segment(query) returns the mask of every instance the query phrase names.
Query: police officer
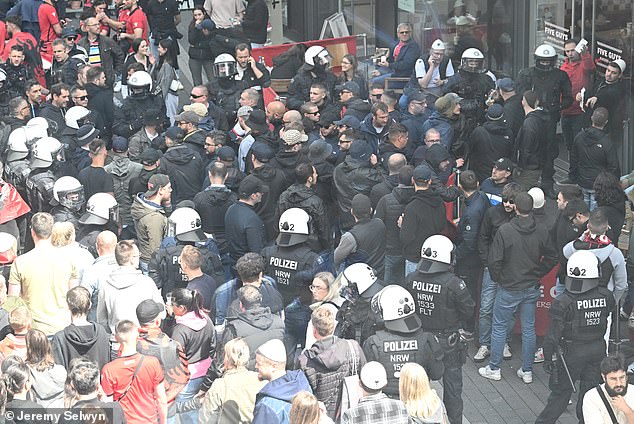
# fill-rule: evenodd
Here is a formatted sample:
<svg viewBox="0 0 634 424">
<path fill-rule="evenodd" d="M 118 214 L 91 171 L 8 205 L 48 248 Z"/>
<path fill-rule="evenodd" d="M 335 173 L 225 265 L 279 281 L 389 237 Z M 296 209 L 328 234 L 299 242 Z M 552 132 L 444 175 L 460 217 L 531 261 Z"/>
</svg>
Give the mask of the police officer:
<svg viewBox="0 0 634 424">
<path fill-rule="evenodd" d="M 399 379 L 401 369 L 405 363 L 412 362 L 417 363 L 424 367 L 431 380 L 439 380 L 444 373 L 443 352 L 438 340 L 433 334 L 421 330 L 421 322 L 416 312 L 416 308 L 412 295 L 403 287 L 396 285 L 388 285 L 372 298 L 371 305 L 373 312 L 382 318 L 385 328 L 377 331 L 375 335 L 369 337 L 362 346 L 367 360 L 380 362 L 386 369 L 388 376 L 388 383 L 383 392 L 393 398 L 398 398 L 399 392 Z"/>
<path fill-rule="evenodd" d="M 354 339 L 361 345 L 376 332 L 377 327 L 382 320 L 371 310 L 371 298 L 382 289 L 382 284 L 378 279 L 375 272 L 367 263 L 356 263 L 349 266 L 336 278 L 340 281 L 335 281 L 334 285 L 340 284 L 341 290 L 341 295 L 345 300 L 339 309 L 337 315 L 338 324 L 335 331 L 336 336 L 347 339 Z"/>
<path fill-rule="evenodd" d="M 241 94 L 244 89 L 248 88 L 248 82 L 236 79 L 237 71 L 236 59 L 229 53 L 222 53 L 215 58 L 214 63 L 215 76 L 209 83 L 213 92 L 217 92 L 215 99 L 216 104 L 224 110 L 228 122 L 236 122 L 236 110 L 240 107 L 239 100 Z"/>
<path fill-rule="evenodd" d="M 202 271 L 213 278 L 218 283 L 224 282 L 224 273 L 218 249 L 212 239 L 208 245 L 208 238 L 202 229 L 200 215 L 191 207 L 178 207 L 170 216 L 168 220 L 167 236 L 163 241 L 159 249 L 150 262 L 148 274 L 154 281 L 164 296 L 168 293 L 178 288 L 187 288 L 188 278 L 180 267 L 179 258 L 185 245 L 206 244 L 200 247 L 200 252 L 203 257 Z"/>
<path fill-rule="evenodd" d="M 443 400 L 451 424 L 462 423 L 463 402 L 461 397 L 462 389 L 462 366 L 466 359 L 467 347 L 460 337 L 459 330 L 463 328 L 465 321 L 472 316 L 475 305 L 464 282 L 451 271 L 454 255 L 454 246 L 450 239 L 442 235 L 433 235 L 424 241 L 421 251 L 421 257 L 416 270 L 406 277 L 405 287 L 414 297 L 418 314 L 421 319 L 423 329 L 437 336 L 444 351 Z"/>
<path fill-rule="evenodd" d="M 81 246 L 86 249 L 96 258 L 99 254 L 96 250 L 96 241 L 100 232 L 107 230 L 112 231 L 115 235 L 120 235 L 119 226 L 119 213 L 118 204 L 114 196 L 108 193 L 96 193 L 88 199 L 86 206 L 86 211 L 79 219 L 80 229 L 77 235 L 76 239 Z"/>
<path fill-rule="evenodd" d="M 26 188 L 28 200 L 31 207 L 34 212 L 50 212 L 52 207 L 53 193 L 53 186 L 58 177 L 54 171 L 57 167 L 57 164 L 64 161 L 64 151 L 63 146 L 56 138 L 50 137 L 43 137 L 34 142 L 31 148 L 31 159 L 30 166 L 32 170 L 29 175 L 26 181 Z"/>
<path fill-rule="evenodd" d="M 28 177 L 31 172 L 30 161 L 27 157 L 29 156 L 29 149 L 27 145 L 27 138 L 25 128 L 17 128 L 11 132 L 8 139 L 6 160 L 4 162 L 4 180 L 13 185 L 18 191 L 24 199 L 27 199 L 26 184 Z"/>
<path fill-rule="evenodd" d="M 298 272 L 312 270 L 318 255 L 309 248 L 307 243 L 309 235 L 309 224 L 310 217 L 307 212 L 299 208 L 290 208 L 281 215 L 279 221 L 279 233 L 275 245 L 264 248 L 261 253 L 265 260 L 265 274 L 277 280 L 277 288 L 282 295 L 285 306 L 289 305 L 293 300 L 301 294 L 301 288 L 294 284 L 295 276 Z"/>
<path fill-rule="evenodd" d="M 335 89 L 337 78 L 330 70 L 332 57 L 326 48 L 318 45 L 315 45 L 308 48 L 304 54 L 304 63 L 299 69 L 289 85 L 288 89 L 287 108 L 292 109 L 299 110 L 303 103 L 310 101 L 310 87 L 314 82 L 318 82 L 324 85 L 328 94 L 327 97 L 332 99 L 335 98 Z"/>
<path fill-rule="evenodd" d="M 80 228 L 79 219 L 81 216 L 80 211 L 85 203 L 85 198 L 83 186 L 75 177 L 65 176 L 58 179 L 53 186 L 53 196 L 57 205 L 52 208 L 51 212 L 55 222 L 71 222 L 75 227 L 77 234 Z"/>
<path fill-rule="evenodd" d="M 130 93 L 123 101 L 121 107 L 115 108 L 113 131 L 114 134 L 128 138 L 142 128 L 144 123 L 143 116 L 144 112 L 150 110 L 160 111 L 165 127 L 169 126 L 169 121 L 166 116 L 165 104 L 161 96 L 157 95 L 152 92 L 153 85 L 152 78 L 146 71 L 137 71 L 131 75 L 127 82 Z"/>
<path fill-rule="evenodd" d="M 576 380 L 581 380 L 576 410 L 578 419 L 583 423 L 582 410 L 582 401 L 585 393 L 601 382 L 600 363 L 606 355 L 606 347 L 604 335 L 608 327 L 608 314 L 616 307 L 613 293 L 600 284 L 601 270 L 600 261 L 591 251 L 581 250 L 576 252 L 568 259 L 565 291 L 552 302 L 550 310 L 550 325 L 544 340 L 544 370 L 551 375 L 549 384 L 551 392 L 546 406 L 537 419 L 536 423 L 555 423 L 567 406 L 573 391 L 573 385 Z M 563 365 L 564 359 L 570 374 L 570 379 Z"/>
<path fill-rule="evenodd" d="M 556 129 L 560 116 L 560 111 L 569 107 L 573 102 L 571 82 L 567 74 L 556 67 L 557 61 L 557 54 L 554 48 L 547 44 L 541 44 L 534 52 L 535 66 L 520 71 L 518 78 L 518 93 L 522 95 L 525 91 L 532 90 L 538 95 L 539 104 L 550 117 L 549 125 L 545 130 L 546 143 L 548 143 L 548 154 L 543 165 L 542 178 L 542 188 L 547 197 L 556 198 L 557 194 L 553 190 L 554 160 L 558 155 L 558 148 L 556 136 Z"/>
<path fill-rule="evenodd" d="M 465 117 L 466 121 L 463 136 L 468 137 L 477 125 L 485 122 L 485 113 L 486 107 L 485 102 L 488 95 L 495 87 L 495 83 L 492 79 L 486 72 L 484 56 L 481 51 L 475 48 L 469 48 L 464 51 L 461 58 L 461 64 L 460 68 L 456 74 L 449 78 L 443 92 L 445 94 L 451 92 L 455 93 L 463 99 L 460 103 L 461 108 L 461 112 Z"/>
</svg>

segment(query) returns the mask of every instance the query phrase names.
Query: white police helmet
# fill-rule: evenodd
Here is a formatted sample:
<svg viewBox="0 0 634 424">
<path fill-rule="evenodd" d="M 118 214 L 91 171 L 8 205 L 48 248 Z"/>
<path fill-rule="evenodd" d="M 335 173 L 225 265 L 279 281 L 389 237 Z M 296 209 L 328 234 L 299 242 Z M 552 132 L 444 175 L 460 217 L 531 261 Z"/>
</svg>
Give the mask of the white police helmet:
<svg viewBox="0 0 634 424">
<path fill-rule="evenodd" d="M 599 260 L 594 253 L 588 250 L 579 250 L 571 255 L 567 262 L 567 277 L 565 283 L 566 289 L 568 292 L 577 294 L 586 292 L 598 286 L 601 273 Z"/>
<path fill-rule="evenodd" d="M 48 135 L 48 130 L 50 126 L 48 120 L 42 117 L 36 117 L 29 120 L 24 128 L 26 132 L 27 142 L 31 142 L 40 138 L 47 137 Z"/>
<path fill-rule="evenodd" d="M 384 288 L 372 298 L 371 307 L 374 312 L 380 315 L 384 322 L 385 326 L 389 330 L 404 333 L 410 333 L 418 330 L 421 326 L 421 321 L 417 314 L 414 300 L 412 295 L 403 287 L 396 285 L 389 285 Z"/>
<path fill-rule="evenodd" d="M 34 142 L 31 148 L 31 161 L 30 165 L 32 169 L 39 168 L 48 168 L 56 161 L 62 162 L 65 161 L 63 145 L 55 138 L 51 137 L 43 137 Z"/>
<path fill-rule="evenodd" d="M 214 61 L 214 69 L 217 77 L 223 78 L 227 78 L 231 77 L 236 74 L 236 60 L 232 55 L 227 53 L 219 54 Z"/>
<path fill-rule="evenodd" d="M 202 229 L 202 225 L 200 216 L 193 208 L 185 207 L 180 207 L 173 211 L 168 220 L 168 235 L 176 238 L 177 240 L 187 242 L 203 242 L 208 239 Z"/>
<path fill-rule="evenodd" d="M 80 128 L 84 123 L 85 118 L 91 114 L 90 110 L 82 106 L 73 106 L 69 108 L 65 115 L 65 122 L 67 126 L 76 130 Z"/>
<path fill-rule="evenodd" d="M 341 296 L 349 300 L 354 301 L 360 296 L 368 299 L 375 295 L 381 288 L 380 284 L 377 283 L 378 279 L 374 270 L 367 263 L 356 263 L 347 267 L 341 274 Z"/>
<path fill-rule="evenodd" d="M 280 233 L 277 239 L 277 244 L 280 246 L 292 246 L 308 241 L 309 233 L 308 225 L 310 218 L 307 212 L 299 208 L 290 208 L 283 213 L 280 217 L 279 224 L 279 229 Z"/>
<path fill-rule="evenodd" d="M 481 51 L 476 48 L 469 48 L 464 51 L 461 57 L 461 69 L 468 72 L 475 73 L 485 73 L 486 69 L 484 65 L 485 58 Z"/>
<path fill-rule="evenodd" d="M 135 71 L 128 79 L 127 83 L 129 88 L 130 94 L 133 97 L 140 97 L 147 96 L 151 92 L 152 88 L 152 78 L 148 72 L 144 71 Z"/>
<path fill-rule="evenodd" d="M 424 273 L 435 273 L 448 271 L 452 265 L 453 257 L 454 245 L 450 239 L 445 236 L 436 234 L 438 235 L 433 235 L 426 239 L 421 248 L 421 259 L 417 266 L 417 271 Z"/>
<path fill-rule="evenodd" d="M 27 140 L 26 131 L 24 127 L 20 127 L 12 131 L 9 135 L 7 145 L 8 152 L 7 157 L 7 162 L 11 162 L 23 159 L 28 156 L 29 150 L 27 144 Z"/>
<path fill-rule="evenodd" d="M 304 60 L 307 65 L 314 67 L 325 69 L 329 68 L 332 60 L 331 56 L 327 49 L 321 46 L 310 46 L 306 51 L 304 55 Z"/>
<path fill-rule="evenodd" d="M 79 211 L 85 202 L 84 189 L 82 185 L 76 178 L 69 176 L 63 176 L 54 183 L 53 190 L 53 195 L 55 200 L 62 205 L 74 211 Z"/>
<path fill-rule="evenodd" d="M 542 44 L 536 48 L 534 53 L 535 67 L 540 70 L 544 71 L 548 71 L 554 68 L 556 64 L 557 59 L 557 55 L 556 51 L 554 47 L 548 44 Z"/>
<path fill-rule="evenodd" d="M 96 193 L 89 198 L 86 207 L 86 211 L 78 221 L 82 224 L 104 225 L 110 222 L 118 222 L 118 204 L 115 198 L 110 193 Z"/>
</svg>

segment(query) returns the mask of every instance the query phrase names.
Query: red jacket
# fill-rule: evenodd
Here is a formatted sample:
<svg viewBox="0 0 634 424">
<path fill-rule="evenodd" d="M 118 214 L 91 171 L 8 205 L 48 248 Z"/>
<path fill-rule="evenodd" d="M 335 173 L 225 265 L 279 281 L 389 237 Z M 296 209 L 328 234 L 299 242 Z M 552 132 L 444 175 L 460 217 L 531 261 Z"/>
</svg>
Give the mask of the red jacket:
<svg viewBox="0 0 634 424">
<path fill-rule="evenodd" d="M 591 88 L 592 74 L 595 68 L 594 62 L 590 53 L 586 52 L 581 55 L 581 60 L 576 62 L 571 62 L 570 59 L 566 58 L 560 69 L 566 72 L 571 82 L 573 97 L 584 87 L 588 90 Z M 565 116 L 578 115 L 583 113 L 578 102 L 575 100 L 571 106 L 561 111 L 561 114 Z"/>
</svg>

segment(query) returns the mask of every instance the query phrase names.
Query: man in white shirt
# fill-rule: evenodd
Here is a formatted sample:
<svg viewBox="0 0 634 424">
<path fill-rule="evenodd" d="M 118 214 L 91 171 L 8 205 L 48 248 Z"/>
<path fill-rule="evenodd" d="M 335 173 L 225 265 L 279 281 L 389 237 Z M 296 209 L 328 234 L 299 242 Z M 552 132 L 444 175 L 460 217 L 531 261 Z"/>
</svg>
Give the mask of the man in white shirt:
<svg viewBox="0 0 634 424">
<path fill-rule="evenodd" d="M 623 356 L 619 355 L 611 355 L 601 360 L 600 369 L 604 383 L 594 389 L 589 390 L 585 395 L 583 401 L 583 418 L 586 423 L 601 424 L 599 423 L 611 424 L 615 422 L 622 423 L 634 423 L 634 386 L 630 389 Z M 603 393 L 604 399 L 601 398 Z"/>
</svg>

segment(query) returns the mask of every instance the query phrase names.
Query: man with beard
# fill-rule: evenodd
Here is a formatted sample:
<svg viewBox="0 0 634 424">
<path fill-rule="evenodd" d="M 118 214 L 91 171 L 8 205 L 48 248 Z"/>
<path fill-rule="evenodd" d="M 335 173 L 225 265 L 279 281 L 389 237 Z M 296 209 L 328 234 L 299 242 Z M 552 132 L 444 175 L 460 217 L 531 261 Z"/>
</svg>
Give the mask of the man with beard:
<svg viewBox="0 0 634 424">
<path fill-rule="evenodd" d="M 604 383 L 598 386 L 597 389 L 589 390 L 584 397 L 583 402 L 583 417 L 585 422 L 592 423 L 631 422 L 634 418 L 634 390 L 629 390 L 628 378 L 624 359 L 620 354 L 608 356 L 601 361 L 600 368 L 601 373 Z M 614 419 L 610 418 L 614 415 Z"/>
<path fill-rule="evenodd" d="M 338 85 L 336 89 L 339 93 L 340 102 L 344 110 L 344 116 L 352 116 L 361 121 L 367 116 L 372 106 L 365 100 L 359 98 L 360 88 L 356 82 L 350 81 L 342 85 Z"/>
</svg>

